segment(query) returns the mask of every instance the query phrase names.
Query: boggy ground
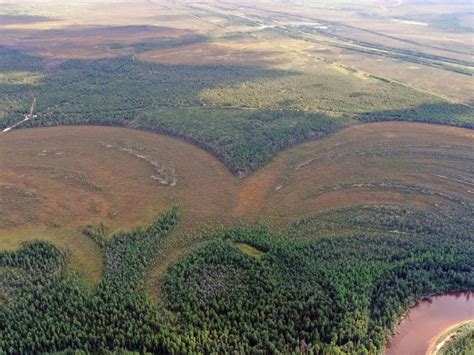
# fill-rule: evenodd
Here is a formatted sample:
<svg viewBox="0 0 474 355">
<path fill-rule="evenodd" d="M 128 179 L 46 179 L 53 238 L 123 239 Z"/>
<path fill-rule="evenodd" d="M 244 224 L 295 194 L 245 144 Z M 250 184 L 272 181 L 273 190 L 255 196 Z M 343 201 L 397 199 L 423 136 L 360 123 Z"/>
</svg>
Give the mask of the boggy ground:
<svg viewBox="0 0 474 355">
<path fill-rule="evenodd" d="M 442 210 L 446 206 L 474 200 L 474 189 L 472 164 L 474 157 L 473 131 L 467 129 L 423 124 L 386 122 L 352 126 L 324 139 L 299 145 L 281 153 L 269 164 L 246 179 L 238 180 L 215 158 L 201 149 L 173 138 L 129 129 L 106 127 L 62 127 L 18 130 L 0 136 L 0 245 L 2 249 L 15 249 L 25 240 L 39 238 L 50 240 L 70 253 L 73 267 L 82 270 L 91 282 L 100 278 L 102 265 L 100 255 L 94 244 L 80 233 L 84 225 L 105 223 L 108 234 L 150 222 L 155 215 L 175 204 L 182 208 L 183 221 L 177 232 L 163 244 L 163 253 L 150 279 L 161 278 L 171 263 L 200 244 L 199 238 L 191 236 L 198 230 L 217 224 L 228 224 L 237 220 L 249 221 L 264 220 L 280 227 L 303 216 L 316 214 L 336 208 L 364 205 L 394 205 Z"/>
<path fill-rule="evenodd" d="M 389 122 L 353 126 L 322 140 L 303 144 L 282 153 L 271 163 L 247 179 L 239 192 L 239 202 L 235 212 L 238 216 L 256 216 L 263 215 L 276 218 L 293 218 L 309 213 L 317 213 L 329 209 L 359 204 L 375 204 L 388 203 L 420 207 L 435 206 L 441 202 L 446 203 L 462 198 L 472 200 L 474 196 L 472 161 L 474 154 L 474 134 L 469 130 L 422 124 Z"/>
<path fill-rule="evenodd" d="M 81 228 L 88 224 L 97 225 L 101 223 L 107 225 L 109 233 L 151 221 L 158 214 L 177 202 L 186 212 L 183 227 L 211 221 L 222 212 L 231 210 L 235 187 L 235 178 L 219 161 L 200 149 L 178 140 L 164 136 L 129 129 L 98 127 L 59 127 L 55 128 L 21 130 L 2 135 L 0 139 L 0 216 L 1 248 L 17 248 L 22 241 L 38 237 L 48 239 L 70 251 L 72 256 L 72 264 L 85 271 L 92 281 L 100 277 L 101 259 L 92 242 L 82 235 Z"/>
</svg>

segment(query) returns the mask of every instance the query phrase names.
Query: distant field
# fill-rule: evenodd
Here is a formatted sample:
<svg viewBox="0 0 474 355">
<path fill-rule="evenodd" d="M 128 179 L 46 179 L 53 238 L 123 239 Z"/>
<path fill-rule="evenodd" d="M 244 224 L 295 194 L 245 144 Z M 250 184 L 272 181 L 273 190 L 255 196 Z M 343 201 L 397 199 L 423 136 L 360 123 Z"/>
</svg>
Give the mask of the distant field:
<svg viewBox="0 0 474 355">
<path fill-rule="evenodd" d="M 472 55 L 474 49 L 469 39 L 472 29 L 455 25 L 462 22 L 462 19 L 472 17 L 470 2 L 442 2 L 426 4 L 422 2 L 403 3 L 371 2 L 360 1 L 356 4 L 339 3 L 323 4 L 319 2 L 307 3 L 302 7 L 290 2 L 285 4 L 249 3 L 237 8 L 226 1 L 219 1 L 217 6 L 206 6 L 209 12 L 224 13 L 233 13 L 265 26 L 266 31 L 255 31 L 255 36 L 280 44 L 290 37 L 306 47 L 302 52 L 325 60 L 339 62 L 354 69 L 399 81 L 444 97 L 467 103 L 472 103 L 469 87 L 473 86 L 472 73 L 473 68 Z M 468 75 L 457 74 L 457 72 L 471 73 Z M 453 24 L 458 27 L 455 31 Z M 466 16 L 459 16 L 464 12 Z"/>
</svg>

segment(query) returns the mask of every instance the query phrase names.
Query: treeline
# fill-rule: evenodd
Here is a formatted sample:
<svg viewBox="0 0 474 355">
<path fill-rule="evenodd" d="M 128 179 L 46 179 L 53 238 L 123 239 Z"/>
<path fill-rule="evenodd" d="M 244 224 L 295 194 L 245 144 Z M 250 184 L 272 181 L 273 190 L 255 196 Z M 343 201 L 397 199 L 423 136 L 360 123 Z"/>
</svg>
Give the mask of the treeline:
<svg viewBox="0 0 474 355">
<path fill-rule="evenodd" d="M 237 227 L 221 234 L 218 240 L 183 258 L 171 268 L 164 286 L 167 307 L 178 315 L 179 331 L 186 352 L 295 352 L 303 348 L 318 354 L 339 353 L 376 354 L 382 350 L 399 317 L 419 298 L 433 293 L 474 288 L 474 241 L 472 237 L 472 209 L 470 219 L 459 217 L 457 224 L 448 222 L 445 216 L 404 209 L 380 208 L 342 210 L 323 217 L 324 221 L 317 228 L 311 223 L 319 218 L 312 218 L 293 225 L 287 232 L 277 235 L 264 228 Z M 318 235 L 319 227 L 330 231 L 331 225 L 337 230 L 360 226 L 350 235 L 327 237 Z M 265 252 L 260 260 L 244 253 L 236 246 L 236 242 L 245 242 Z"/>
<path fill-rule="evenodd" d="M 211 109 L 203 108 L 189 108 L 185 109 L 162 109 L 144 114 L 134 121 L 131 127 L 154 131 L 183 139 L 201 147 L 210 152 L 225 164 L 233 173 L 244 176 L 269 162 L 278 152 L 287 147 L 313 139 L 318 139 L 335 132 L 351 122 L 349 118 L 334 120 L 321 114 L 290 111 L 265 111 L 241 110 L 233 108 L 224 109 L 220 108 Z M 159 121 L 159 128 L 155 125 Z"/>
<path fill-rule="evenodd" d="M 358 120 L 365 122 L 396 121 L 405 121 L 420 122 L 436 124 L 445 124 L 467 128 L 474 129 L 474 113 L 472 109 L 464 105 L 458 104 L 448 104 L 440 103 L 438 104 L 425 104 L 409 109 L 390 110 L 375 112 L 369 112 L 359 115 Z"/>
<path fill-rule="evenodd" d="M 236 174 L 245 175 L 268 162 L 282 149 L 294 144 L 324 136 L 358 120 L 365 121 L 395 120 L 440 123 L 473 128 L 474 110 L 465 106 L 451 104 L 394 84 L 343 75 L 332 69 L 304 75 L 291 71 L 240 65 L 162 65 L 143 62 L 126 57 L 104 60 L 70 60 L 50 66 L 47 60 L 3 48 L 0 52 L 0 73 L 11 82 L 0 86 L 0 130 L 20 120 L 29 110 L 33 97 L 37 98 L 37 119 L 25 123 L 20 127 L 47 126 L 69 124 L 112 125 L 145 129 L 178 137 L 199 145 L 219 158 Z"/>
</svg>

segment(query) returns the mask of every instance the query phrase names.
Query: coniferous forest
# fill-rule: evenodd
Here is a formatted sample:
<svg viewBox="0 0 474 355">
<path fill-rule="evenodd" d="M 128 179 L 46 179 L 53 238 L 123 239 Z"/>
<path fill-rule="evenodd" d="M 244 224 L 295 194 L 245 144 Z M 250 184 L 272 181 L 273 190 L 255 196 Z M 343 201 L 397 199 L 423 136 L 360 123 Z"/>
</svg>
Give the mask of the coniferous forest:
<svg viewBox="0 0 474 355">
<path fill-rule="evenodd" d="M 249 227 L 242 224 L 206 232 L 201 238 L 208 243 L 173 264 L 161 287 L 161 300 L 157 305 L 148 295 L 143 281 L 163 241 L 178 222 L 178 209 L 162 214 L 150 227 L 106 238 L 103 229 L 88 229 L 84 231 L 102 250 L 105 268 L 102 281 L 92 288 L 68 270 L 67 255 L 46 242 L 29 242 L 20 251 L 0 253 L 0 266 L 7 277 L 2 280 L 0 318 L 3 329 L 0 336 L 0 350 L 5 353 L 51 352 L 76 349 L 98 352 L 124 349 L 145 352 L 183 353 L 188 352 L 243 352 L 248 353 L 277 352 L 285 353 L 306 350 L 315 353 L 376 353 L 383 348 L 400 316 L 421 297 L 451 290 L 465 290 L 474 288 L 474 250 L 472 206 L 447 211 L 449 218 L 431 212 L 395 207 L 368 207 L 340 209 L 296 222 L 284 230 L 276 231 L 264 225 Z"/>
</svg>

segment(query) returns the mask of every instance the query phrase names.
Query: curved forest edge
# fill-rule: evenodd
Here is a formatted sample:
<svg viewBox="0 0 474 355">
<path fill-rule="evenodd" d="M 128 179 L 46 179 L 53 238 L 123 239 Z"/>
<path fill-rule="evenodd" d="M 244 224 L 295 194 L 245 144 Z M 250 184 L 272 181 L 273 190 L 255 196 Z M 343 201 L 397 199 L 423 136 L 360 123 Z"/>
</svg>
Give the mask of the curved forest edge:
<svg viewBox="0 0 474 355">
<path fill-rule="evenodd" d="M 1 47 L 0 79 L 1 87 L 0 128 L 4 129 L 21 120 L 30 108 L 32 100 L 36 98 L 35 118 L 25 122 L 18 128 L 27 127 L 82 124 L 138 128 L 177 137 L 204 148 L 224 163 L 234 174 L 245 176 L 267 163 L 282 149 L 310 140 L 321 138 L 354 123 L 381 121 L 410 121 L 443 124 L 474 129 L 474 109 L 466 105 L 456 104 L 394 84 L 374 80 L 368 89 L 359 85 L 358 80 L 330 71 L 322 73 L 306 73 L 265 67 L 238 65 L 168 65 L 143 62 L 126 57 L 103 60 L 67 60 L 48 70 L 48 60 Z"/>
<path fill-rule="evenodd" d="M 155 304 L 147 294 L 144 279 L 155 261 L 163 241 L 178 223 L 179 211 L 175 208 L 159 217 L 151 226 L 106 238 L 103 229 L 89 229 L 85 232 L 102 250 L 105 271 L 102 280 L 93 288 L 86 286 L 79 276 L 68 269 L 68 256 L 47 242 L 36 241 L 27 243 L 17 252 L 0 252 L 0 267 L 6 276 L 0 286 L 0 317 L 5 330 L 0 335 L 0 349 L 4 352 L 50 352 L 74 349 L 97 352 L 120 349 L 172 353 L 195 352 L 297 352 L 303 348 L 314 353 L 376 353 L 382 350 L 398 320 L 416 300 L 430 294 L 474 289 L 474 252 L 472 203 L 446 208 L 444 216 L 432 211 L 389 206 L 361 206 L 334 210 L 317 216 L 303 218 L 283 230 L 272 230 L 264 224 L 250 226 L 242 224 L 207 232 L 199 239 L 209 241 L 173 263 L 162 283 L 159 302 Z M 332 229 L 331 238 L 325 235 Z"/>
</svg>

